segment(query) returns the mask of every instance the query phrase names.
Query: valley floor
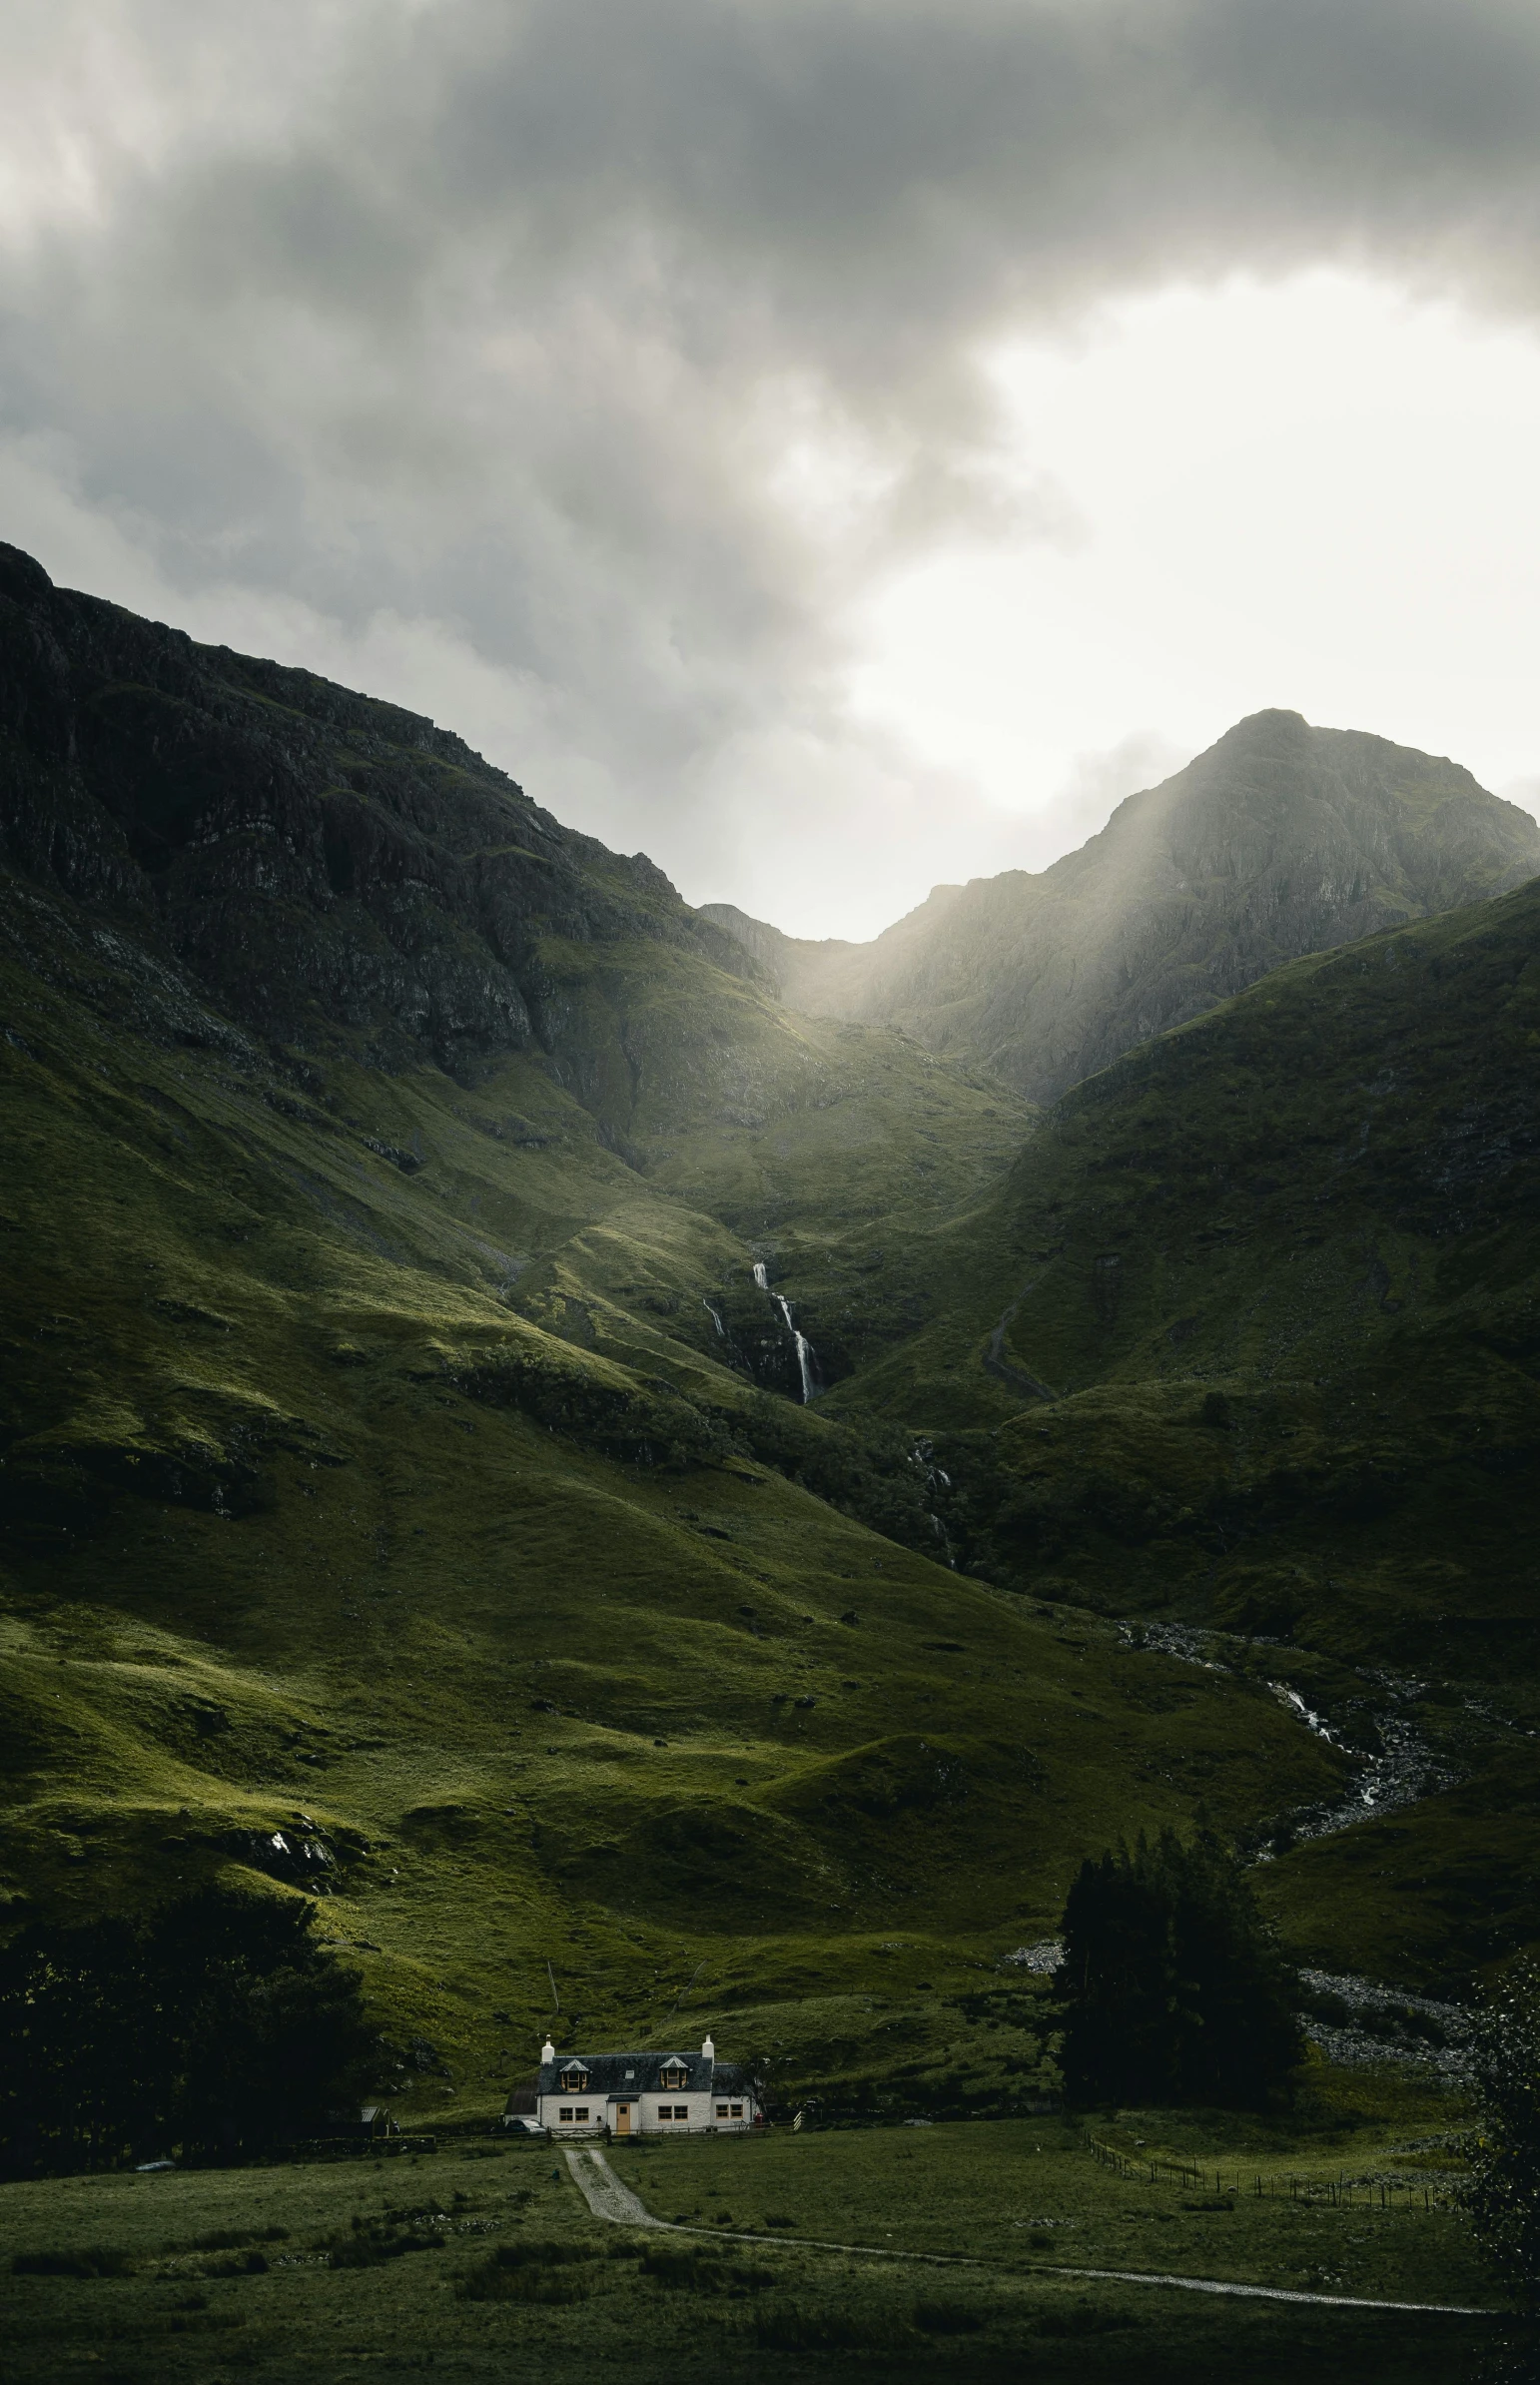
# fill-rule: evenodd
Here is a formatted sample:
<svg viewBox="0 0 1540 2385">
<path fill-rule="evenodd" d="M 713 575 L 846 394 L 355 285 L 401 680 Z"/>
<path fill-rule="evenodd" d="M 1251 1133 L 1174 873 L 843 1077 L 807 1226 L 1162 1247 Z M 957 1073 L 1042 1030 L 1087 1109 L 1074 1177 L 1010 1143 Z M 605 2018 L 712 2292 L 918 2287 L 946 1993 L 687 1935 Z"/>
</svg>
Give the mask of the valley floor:
<svg viewBox="0 0 1540 2385">
<path fill-rule="evenodd" d="M 0 2317 L 17 2381 L 317 2377 L 424 2371 L 447 2377 L 818 2378 L 832 2373 L 969 2378 L 1280 2379 L 1307 2365 L 1321 2378 L 1483 2381 L 1504 2374 L 1506 2330 L 1459 2213 L 1417 2193 L 1390 2210 L 1373 2203 L 1206 2192 L 1163 2178 L 1124 2176 L 1094 2159 L 1080 2124 L 1054 2117 L 610 2147 L 610 2163 L 653 2215 L 699 2233 L 625 2230 L 591 2213 L 559 2151 L 470 2138 L 386 2160 L 56 2179 L 0 2186 L 0 2236 L 24 2265 L 0 2282 Z M 1342 2176 L 1430 2178 L 1441 2152 L 1405 2143 L 1398 2088 L 1386 2078 L 1378 2123 L 1365 2118 L 1350 2142 L 1198 2115 L 1118 2114 L 1098 2126 L 1127 2147 L 1196 2159 L 1223 2179 L 1287 2168 L 1309 2190 Z M 1473 2304 L 1490 2317 L 1233 2300 L 1056 2274 L 1078 2266 L 1201 2276 L 1404 2302 Z M 113 2275 L 38 2274 L 25 2263 L 74 2256 Z M 795 2235 L 872 2246 L 879 2257 L 782 2240 Z"/>
</svg>

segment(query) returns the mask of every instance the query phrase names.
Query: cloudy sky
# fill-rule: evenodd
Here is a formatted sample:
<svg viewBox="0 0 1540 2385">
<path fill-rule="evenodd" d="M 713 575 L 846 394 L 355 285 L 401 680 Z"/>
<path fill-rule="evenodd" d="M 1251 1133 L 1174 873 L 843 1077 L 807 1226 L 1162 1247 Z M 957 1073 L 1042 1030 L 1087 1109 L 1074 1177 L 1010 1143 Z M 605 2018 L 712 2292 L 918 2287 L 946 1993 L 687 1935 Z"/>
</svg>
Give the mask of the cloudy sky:
<svg viewBox="0 0 1540 2385">
<path fill-rule="evenodd" d="M 1529 0 L 14 0 L 0 33 L 0 533 L 35 551 L 59 580 L 392 697 L 457 728 L 567 820 L 661 863 L 691 900 L 730 899 L 801 934 L 871 934 L 941 880 L 1047 861 L 1245 712 L 1274 703 L 1454 755 L 1495 788 L 1540 803 L 1540 10 Z"/>
</svg>

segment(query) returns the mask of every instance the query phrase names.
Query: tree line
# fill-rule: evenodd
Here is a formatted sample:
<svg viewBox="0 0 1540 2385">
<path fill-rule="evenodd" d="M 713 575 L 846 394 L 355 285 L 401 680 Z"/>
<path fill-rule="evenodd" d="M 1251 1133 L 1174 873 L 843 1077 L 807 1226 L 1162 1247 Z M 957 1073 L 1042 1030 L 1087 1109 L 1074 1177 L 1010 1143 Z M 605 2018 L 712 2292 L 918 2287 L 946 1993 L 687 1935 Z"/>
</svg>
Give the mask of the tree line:
<svg viewBox="0 0 1540 2385">
<path fill-rule="evenodd" d="M 382 2047 L 365 2014 L 360 1978 L 314 1942 L 315 1909 L 305 1902 L 207 1889 L 148 1916 L 62 1926 L 35 1919 L 12 1935 L 0 1953 L 0 2158 L 11 2175 L 110 2166 L 177 2153 L 187 2159 L 237 2158 L 324 2126 L 329 2112 L 356 2101 L 380 2066 Z"/>
<path fill-rule="evenodd" d="M 1296 2013 L 1299 1984 L 1255 1904 L 1246 1876 L 1219 1838 L 1204 1829 L 1184 1843 L 1169 1826 L 1157 1837 L 1084 1861 L 1071 1889 L 1063 1918 L 1064 1952 L 1057 1980 L 1065 2088 L 1072 2103 L 1202 2104 L 1260 2109 L 1284 2097 L 1305 2047 Z"/>
</svg>

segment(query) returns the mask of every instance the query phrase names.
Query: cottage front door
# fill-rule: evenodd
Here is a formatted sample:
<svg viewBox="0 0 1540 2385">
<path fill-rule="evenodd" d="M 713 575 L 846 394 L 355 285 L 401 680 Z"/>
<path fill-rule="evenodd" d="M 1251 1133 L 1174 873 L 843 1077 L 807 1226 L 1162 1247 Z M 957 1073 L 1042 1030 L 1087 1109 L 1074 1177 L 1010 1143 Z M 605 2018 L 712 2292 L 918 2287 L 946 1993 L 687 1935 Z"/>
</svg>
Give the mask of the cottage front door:
<svg viewBox="0 0 1540 2385">
<path fill-rule="evenodd" d="M 632 2125 L 631 2118 L 631 2104 L 624 2102 L 616 2104 L 615 2131 L 617 2135 L 630 2134 Z"/>
</svg>

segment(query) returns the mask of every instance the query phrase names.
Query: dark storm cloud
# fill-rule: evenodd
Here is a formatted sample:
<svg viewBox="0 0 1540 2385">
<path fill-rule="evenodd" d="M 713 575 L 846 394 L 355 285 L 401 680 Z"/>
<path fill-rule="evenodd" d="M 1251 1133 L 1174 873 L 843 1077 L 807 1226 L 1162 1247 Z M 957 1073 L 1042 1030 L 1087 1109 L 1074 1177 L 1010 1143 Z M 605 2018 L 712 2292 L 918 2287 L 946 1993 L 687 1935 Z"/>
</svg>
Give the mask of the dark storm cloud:
<svg viewBox="0 0 1540 2385">
<path fill-rule="evenodd" d="M 54 43 L 22 60 L 21 86 L 90 159 L 90 202 L 44 201 L 3 265 L 5 419 L 13 438 L 42 437 L 84 507 L 114 520 L 188 596 L 214 583 L 280 592 L 354 628 L 385 608 L 437 621 L 519 687 L 531 718 L 593 766 L 597 823 L 679 866 L 686 844 L 727 857 L 755 828 L 776 764 L 744 760 L 758 738 L 853 753 L 835 689 L 843 607 L 876 562 L 956 521 L 1073 536 L 1062 501 L 1003 478 L 980 348 L 1008 330 L 1071 322 L 1088 304 L 1168 278 L 1346 260 L 1524 311 L 1540 300 L 1540 17 L 1497 0 L 563 0 L 230 7 L 59 8 Z M 883 491 L 843 543 L 807 531 L 773 493 L 778 459 L 794 426 L 867 456 Z M 871 787 L 896 787 L 905 766 L 867 742 Z"/>
</svg>

